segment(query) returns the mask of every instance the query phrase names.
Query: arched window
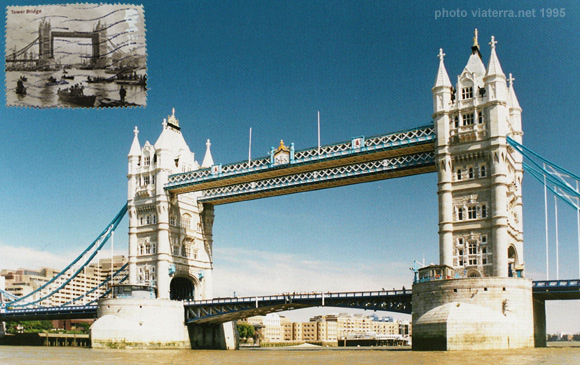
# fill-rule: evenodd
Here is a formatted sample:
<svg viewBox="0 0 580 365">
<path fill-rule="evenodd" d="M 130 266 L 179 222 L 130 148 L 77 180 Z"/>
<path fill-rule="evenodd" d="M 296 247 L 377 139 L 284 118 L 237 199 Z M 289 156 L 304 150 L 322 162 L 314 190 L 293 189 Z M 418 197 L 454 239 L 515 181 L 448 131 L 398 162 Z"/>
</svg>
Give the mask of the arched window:
<svg viewBox="0 0 580 365">
<path fill-rule="evenodd" d="M 458 220 L 461 221 L 464 219 L 463 208 L 458 208 Z"/>
<path fill-rule="evenodd" d="M 486 167 L 485 165 L 481 165 L 480 170 L 480 177 L 486 177 Z"/>
<path fill-rule="evenodd" d="M 473 179 L 474 177 L 474 171 L 473 167 L 469 167 L 468 172 L 469 179 Z"/>
<path fill-rule="evenodd" d="M 485 204 L 482 204 L 481 207 L 481 217 L 483 218 L 487 218 L 488 213 L 487 212 L 487 208 Z"/>
<path fill-rule="evenodd" d="M 462 178 L 462 173 L 461 169 L 458 169 L 457 172 L 457 179 L 459 182 Z"/>
<path fill-rule="evenodd" d="M 188 228 L 188 230 L 191 226 L 191 216 L 188 214 L 183 214 L 181 218 L 181 226 L 184 228 Z"/>
</svg>

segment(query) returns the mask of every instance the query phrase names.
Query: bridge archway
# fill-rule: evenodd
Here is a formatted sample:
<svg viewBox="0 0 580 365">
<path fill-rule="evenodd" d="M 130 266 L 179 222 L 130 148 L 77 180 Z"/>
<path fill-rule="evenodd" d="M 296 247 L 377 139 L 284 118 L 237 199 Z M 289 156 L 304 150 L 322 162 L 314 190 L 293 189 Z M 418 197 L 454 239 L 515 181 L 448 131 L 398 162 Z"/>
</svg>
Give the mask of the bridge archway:
<svg viewBox="0 0 580 365">
<path fill-rule="evenodd" d="M 508 276 L 511 277 L 516 276 L 516 265 L 518 261 L 517 255 L 517 251 L 514 245 L 510 245 L 508 249 Z"/>
<path fill-rule="evenodd" d="M 195 292 L 195 286 L 193 280 L 190 278 L 181 276 L 177 276 L 172 279 L 170 283 L 170 300 L 193 300 Z"/>
</svg>

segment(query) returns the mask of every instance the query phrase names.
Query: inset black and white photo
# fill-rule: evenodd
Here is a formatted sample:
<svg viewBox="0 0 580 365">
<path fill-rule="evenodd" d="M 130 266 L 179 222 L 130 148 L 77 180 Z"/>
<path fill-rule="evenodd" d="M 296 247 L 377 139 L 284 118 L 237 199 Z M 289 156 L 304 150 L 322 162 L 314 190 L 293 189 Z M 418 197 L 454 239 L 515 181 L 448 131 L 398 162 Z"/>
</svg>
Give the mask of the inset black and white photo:
<svg viewBox="0 0 580 365">
<path fill-rule="evenodd" d="M 63 4 L 65 5 L 8 6 L 6 18 L 6 57 L 5 61 L 6 83 L 6 106 L 44 108 L 74 108 L 137 107 L 146 105 L 147 81 L 145 26 L 143 6 L 99 4 Z"/>
</svg>

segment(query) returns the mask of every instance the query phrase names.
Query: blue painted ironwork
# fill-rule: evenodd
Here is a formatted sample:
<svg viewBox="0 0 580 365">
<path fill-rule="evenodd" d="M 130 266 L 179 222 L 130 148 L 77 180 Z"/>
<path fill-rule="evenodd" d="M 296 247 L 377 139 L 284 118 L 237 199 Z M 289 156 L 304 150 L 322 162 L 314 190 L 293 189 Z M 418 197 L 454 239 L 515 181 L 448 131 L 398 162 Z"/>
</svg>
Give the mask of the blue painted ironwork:
<svg viewBox="0 0 580 365">
<path fill-rule="evenodd" d="M 251 199 L 253 195 L 277 191 L 276 195 L 294 192 L 290 189 L 300 191 L 313 190 L 330 186 L 336 186 L 389 177 L 390 174 L 401 173 L 406 170 L 430 167 L 434 168 L 434 152 L 429 152 L 415 154 L 374 161 L 358 163 L 342 166 L 282 176 L 203 190 L 197 200 L 204 203 L 221 204 L 223 199 L 230 199 L 245 196 L 245 200 Z"/>
<path fill-rule="evenodd" d="M 127 203 L 123 207 L 107 227 L 101 233 L 98 238 L 93 241 L 79 256 L 64 269 L 47 282 L 32 292 L 26 295 L 13 300 L 8 304 L 12 307 L 23 307 L 33 305 L 46 299 L 60 290 L 76 277 L 92 260 L 102 248 L 127 212 Z M 47 287 L 62 276 L 86 254 L 98 244 L 98 245 L 92 253 L 78 269 L 60 285 L 55 289 L 35 300 L 29 302 L 17 304 L 27 298 L 39 292 Z M 5 302 L 2 306 L 8 305 Z"/>
<path fill-rule="evenodd" d="M 534 299 L 555 300 L 559 300 L 580 299 L 580 279 L 573 280 L 562 280 L 540 281 L 534 281 L 532 290 Z"/>
<path fill-rule="evenodd" d="M 97 305 L 84 305 L 82 306 L 48 307 L 36 308 L 12 309 L 8 309 L 0 308 L 0 321 L 12 321 L 35 320 L 71 319 L 88 319 L 97 318 Z"/>
<path fill-rule="evenodd" d="M 269 156 L 241 162 L 223 165 L 217 165 L 207 168 L 189 172 L 171 175 L 164 189 L 178 193 L 203 190 L 235 184 L 260 180 L 266 178 L 281 176 L 331 167 L 345 166 L 353 163 L 377 160 L 389 157 L 401 156 L 433 150 L 436 137 L 433 125 L 368 138 L 360 137 L 345 142 L 297 151 L 291 151 L 291 158 L 289 162 L 277 164 L 273 162 L 273 151 Z"/>
<path fill-rule="evenodd" d="M 304 294 L 292 293 L 268 296 L 224 298 L 218 298 L 211 300 L 184 301 L 186 322 L 199 324 L 204 323 L 219 323 L 268 313 L 317 306 L 324 306 L 354 308 L 374 310 L 379 310 L 410 314 L 412 310 L 411 301 L 411 290 L 382 291 L 350 292 L 328 293 L 308 293 Z"/>
<path fill-rule="evenodd" d="M 119 275 L 128 267 L 128 263 L 126 263 L 114 273 L 112 277 L 109 277 L 90 290 L 83 294 L 75 298 L 70 301 L 63 304 L 62 306 L 66 306 L 79 300 L 94 292 L 111 281 L 113 279 Z M 128 278 L 128 274 L 126 274 L 119 282 L 119 283 L 124 281 Z M 109 288 L 104 294 L 100 296 L 101 298 L 106 295 L 110 292 Z M 97 300 L 92 301 L 93 302 Z"/>
<path fill-rule="evenodd" d="M 566 169 L 548 160 L 521 144 L 509 137 L 506 138 L 509 145 L 521 154 L 525 158 L 527 162 L 523 162 L 523 169 L 527 172 L 537 181 L 541 184 L 546 186 L 549 190 L 574 209 L 580 209 L 580 192 L 562 178 L 565 176 L 580 182 L 580 177 Z M 544 167 L 544 165 L 550 166 L 551 171 Z M 546 182 L 543 181 L 545 177 Z"/>
</svg>

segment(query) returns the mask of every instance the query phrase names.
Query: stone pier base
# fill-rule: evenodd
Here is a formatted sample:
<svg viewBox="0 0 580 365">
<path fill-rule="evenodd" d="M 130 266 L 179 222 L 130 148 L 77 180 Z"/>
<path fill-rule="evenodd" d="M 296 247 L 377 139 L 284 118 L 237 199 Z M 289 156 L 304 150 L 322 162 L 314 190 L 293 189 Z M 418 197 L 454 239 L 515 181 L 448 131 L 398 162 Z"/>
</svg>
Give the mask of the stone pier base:
<svg viewBox="0 0 580 365">
<path fill-rule="evenodd" d="M 546 332 L 546 323 L 545 300 L 543 299 L 534 299 L 533 303 L 534 319 L 534 329 L 535 347 L 547 347 Z"/>
<path fill-rule="evenodd" d="M 413 309 L 412 321 L 413 325 L 413 350 L 459 350 L 529 348 L 534 347 L 534 312 L 532 302 L 532 280 L 520 278 L 462 278 L 459 279 L 438 280 L 414 284 L 412 297 Z"/>
<path fill-rule="evenodd" d="M 191 344 L 191 349 L 216 349 L 237 350 L 239 345 L 237 333 L 236 322 L 225 322 L 227 323 L 213 324 L 190 324 L 188 327 Z"/>
<path fill-rule="evenodd" d="M 190 343 L 187 328 L 184 322 L 184 310 L 182 302 L 161 299 L 126 298 L 104 299 L 99 302 L 97 314 L 98 318 L 90 328 L 91 338 L 91 348 L 136 348 L 141 349 L 164 348 L 190 348 Z"/>
</svg>

